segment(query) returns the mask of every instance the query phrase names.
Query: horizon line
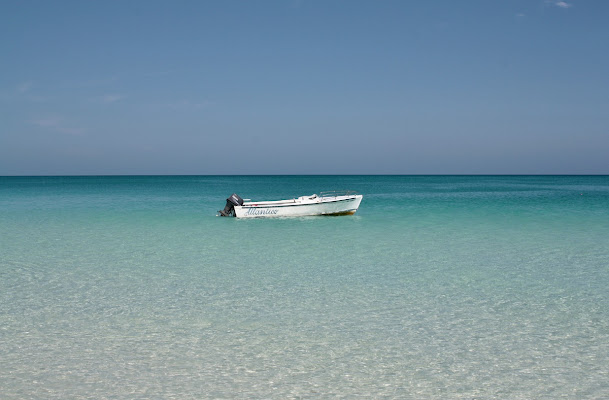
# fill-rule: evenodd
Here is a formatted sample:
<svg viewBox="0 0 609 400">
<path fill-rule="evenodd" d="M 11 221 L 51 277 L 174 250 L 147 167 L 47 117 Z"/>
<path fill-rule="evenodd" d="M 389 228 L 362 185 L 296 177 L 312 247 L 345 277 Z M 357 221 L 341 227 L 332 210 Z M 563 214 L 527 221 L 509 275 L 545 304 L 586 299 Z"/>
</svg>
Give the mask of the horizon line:
<svg viewBox="0 0 609 400">
<path fill-rule="evenodd" d="M 360 174 L 355 173 L 351 174 L 75 174 L 65 175 L 61 174 L 41 175 L 28 175 L 24 174 L 6 175 L 0 175 L 1 178 L 36 177 L 40 178 L 65 177 L 174 177 L 219 176 L 231 177 L 236 176 L 609 176 L 609 173 L 490 173 L 486 174 L 466 173 L 456 173 L 452 174 L 448 173 L 416 173 L 412 174 L 404 173 L 366 173 Z"/>
</svg>

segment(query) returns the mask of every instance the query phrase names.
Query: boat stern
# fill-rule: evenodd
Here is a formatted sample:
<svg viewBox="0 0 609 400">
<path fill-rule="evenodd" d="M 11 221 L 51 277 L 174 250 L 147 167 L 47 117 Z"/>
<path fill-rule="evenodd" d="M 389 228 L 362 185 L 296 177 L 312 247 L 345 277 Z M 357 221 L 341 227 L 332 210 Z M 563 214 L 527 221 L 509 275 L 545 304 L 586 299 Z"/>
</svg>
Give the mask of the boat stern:
<svg viewBox="0 0 609 400">
<path fill-rule="evenodd" d="M 224 209 L 218 211 L 219 215 L 225 217 L 230 217 L 228 216 L 237 217 L 235 207 L 239 207 L 243 205 L 244 201 L 242 198 L 235 193 L 233 193 L 226 201 L 226 205 Z"/>
</svg>

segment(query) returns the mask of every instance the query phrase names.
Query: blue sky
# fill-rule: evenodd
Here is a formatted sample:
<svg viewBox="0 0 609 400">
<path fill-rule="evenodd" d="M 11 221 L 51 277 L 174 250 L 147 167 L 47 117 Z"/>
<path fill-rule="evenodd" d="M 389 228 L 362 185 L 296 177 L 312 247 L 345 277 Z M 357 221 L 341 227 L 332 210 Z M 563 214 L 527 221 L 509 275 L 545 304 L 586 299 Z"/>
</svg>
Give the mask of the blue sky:
<svg viewBox="0 0 609 400">
<path fill-rule="evenodd" d="M 40 1 L 3 1 L 0 6 L 0 175 L 159 174 L 609 174 L 609 1 L 601 0 L 336 1 L 289 0 L 279 1 Z"/>
</svg>

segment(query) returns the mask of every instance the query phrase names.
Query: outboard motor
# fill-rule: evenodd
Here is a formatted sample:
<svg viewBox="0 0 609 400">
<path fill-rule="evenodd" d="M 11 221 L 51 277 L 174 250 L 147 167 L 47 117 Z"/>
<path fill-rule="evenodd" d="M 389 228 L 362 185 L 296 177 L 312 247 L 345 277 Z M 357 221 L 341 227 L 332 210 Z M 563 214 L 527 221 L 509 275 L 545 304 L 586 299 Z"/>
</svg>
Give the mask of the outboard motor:
<svg viewBox="0 0 609 400">
<path fill-rule="evenodd" d="M 218 211 L 220 215 L 226 217 L 231 216 L 235 216 L 234 206 L 239 206 L 243 205 L 244 201 L 241 197 L 234 193 L 227 200 L 224 210 L 220 210 Z"/>
</svg>

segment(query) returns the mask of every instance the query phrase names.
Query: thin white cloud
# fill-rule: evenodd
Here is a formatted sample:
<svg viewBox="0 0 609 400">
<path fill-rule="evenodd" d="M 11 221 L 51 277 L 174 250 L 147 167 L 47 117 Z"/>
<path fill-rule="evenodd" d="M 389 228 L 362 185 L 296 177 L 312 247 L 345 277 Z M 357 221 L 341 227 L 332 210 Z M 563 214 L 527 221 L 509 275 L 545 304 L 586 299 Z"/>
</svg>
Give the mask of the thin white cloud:
<svg viewBox="0 0 609 400">
<path fill-rule="evenodd" d="M 33 102 L 37 103 L 49 101 L 49 97 L 41 95 L 35 92 L 38 87 L 32 81 L 26 81 L 21 83 L 13 85 L 13 88 L 2 91 L 0 91 L 0 101 L 5 102 Z"/>
<path fill-rule="evenodd" d="M 59 117 L 55 116 L 48 116 L 50 117 L 45 117 L 31 120 L 30 122 L 35 125 L 43 127 L 54 127 L 58 126 L 61 122 L 63 120 Z"/>
<path fill-rule="evenodd" d="M 193 102 L 186 100 L 183 101 L 174 103 L 172 103 L 168 104 L 168 107 L 178 109 L 200 109 L 209 107 L 212 103 L 208 101 L 197 102 Z"/>
<path fill-rule="evenodd" d="M 34 119 L 28 121 L 32 124 L 52 131 L 70 135 L 80 135 L 84 133 L 83 129 L 73 127 L 66 123 L 65 125 L 64 118 L 57 116 L 48 116 Z"/>
<path fill-rule="evenodd" d="M 303 4 L 303 0 L 293 0 L 289 3 L 292 9 L 297 9 L 301 8 Z"/>
<path fill-rule="evenodd" d="M 106 95 L 105 95 L 100 98 L 101 102 L 106 103 L 113 103 L 118 101 L 124 98 L 125 97 L 124 95 L 116 94 L 108 94 Z"/>
<path fill-rule="evenodd" d="M 162 70 L 145 73 L 144 72 L 143 76 L 148 78 L 151 77 L 158 77 L 172 74 L 181 71 L 178 69 L 169 69 L 167 70 Z"/>
<path fill-rule="evenodd" d="M 18 84 L 17 91 L 20 93 L 25 93 L 29 91 L 32 87 L 33 86 L 33 82 L 31 81 L 26 81 L 28 82 L 24 82 L 19 85 Z"/>
<path fill-rule="evenodd" d="M 566 2 L 561 0 L 546 0 L 546 3 L 548 3 L 552 5 L 557 7 L 566 9 L 572 7 L 572 4 Z"/>
<path fill-rule="evenodd" d="M 98 96 L 89 98 L 89 101 L 94 103 L 98 103 L 109 104 L 114 103 L 120 100 L 125 98 L 127 96 L 120 94 L 105 94 L 107 95 Z"/>
<path fill-rule="evenodd" d="M 110 77 L 98 79 L 80 80 L 71 80 L 63 82 L 60 86 L 62 88 L 67 88 L 71 89 L 76 88 L 91 88 L 107 86 L 117 81 L 119 79 L 115 76 Z"/>
</svg>

